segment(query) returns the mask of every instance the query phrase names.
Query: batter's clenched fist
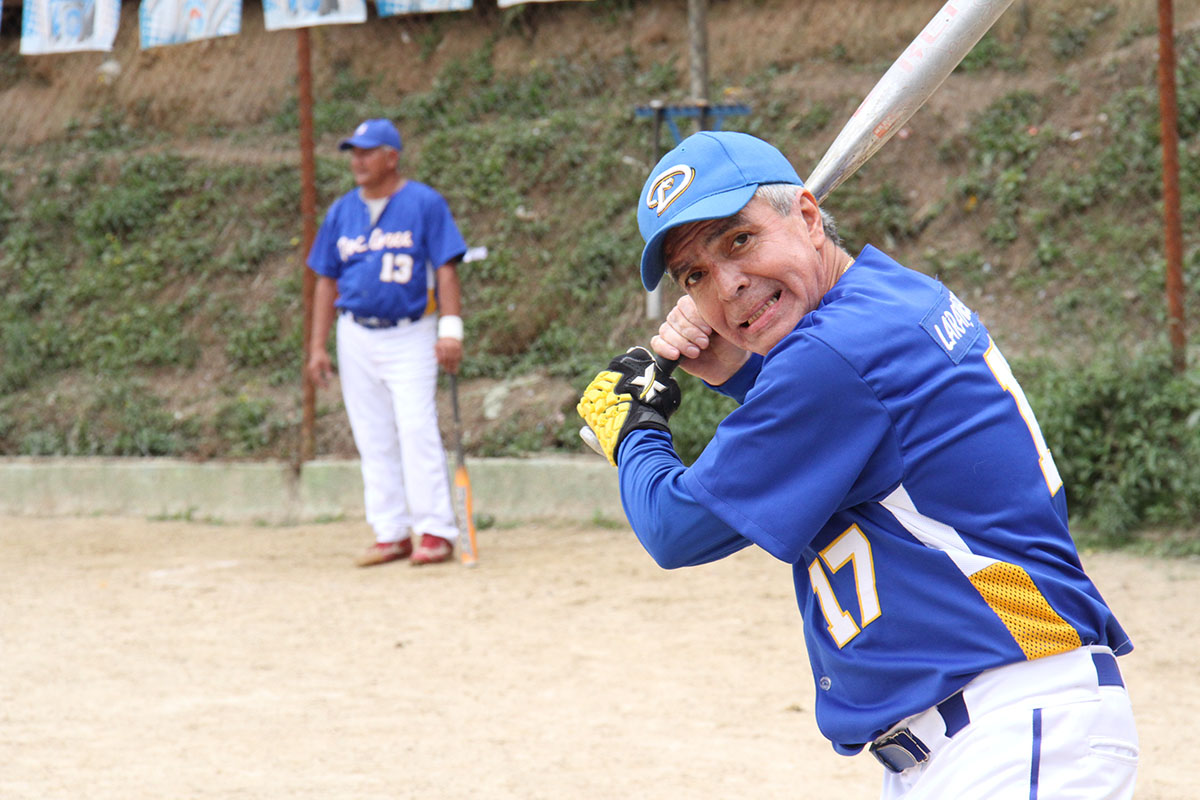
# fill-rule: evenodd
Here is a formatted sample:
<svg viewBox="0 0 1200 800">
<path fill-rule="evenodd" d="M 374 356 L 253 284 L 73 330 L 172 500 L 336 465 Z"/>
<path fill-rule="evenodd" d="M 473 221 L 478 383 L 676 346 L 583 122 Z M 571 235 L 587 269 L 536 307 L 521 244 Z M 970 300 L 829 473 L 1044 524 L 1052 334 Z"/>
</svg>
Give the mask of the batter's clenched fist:
<svg viewBox="0 0 1200 800">
<path fill-rule="evenodd" d="M 669 312 L 657 335 L 652 338 L 651 345 L 656 353 L 666 359 L 679 361 L 679 366 L 687 372 L 713 385 L 721 385 L 740 369 L 749 357 L 749 353 L 732 344 L 715 332 L 701 316 L 691 296 L 683 295 Z"/>
<path fill-rule="evenodd" d="M 577 406 L 577 411 L 594 436 L 594 445 L 615 467 L 621 442 L 633 430 L 652 429 L 668 432 L 667 421 L 680 404 L 681 394 L 676 381 L 659 369 L 651 353 L 645 347 L 634 347 L 613 359 L 606 370 L 599 373 L 586 389 Z"/>
</svg>

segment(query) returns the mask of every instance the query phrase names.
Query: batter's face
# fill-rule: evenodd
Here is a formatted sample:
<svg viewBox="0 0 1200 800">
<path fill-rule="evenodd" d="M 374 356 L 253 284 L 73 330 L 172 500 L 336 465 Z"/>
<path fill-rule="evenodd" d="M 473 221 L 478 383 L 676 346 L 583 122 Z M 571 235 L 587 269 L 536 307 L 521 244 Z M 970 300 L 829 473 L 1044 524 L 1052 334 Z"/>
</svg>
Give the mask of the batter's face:
<svg viewBox="0 0 1200 800">
<path fill-rule="evenodd" d="M 356 147 L 352 149 L 350 164 L 352 173 L 356 183 L 368 197 L 378 197 L 390 194 L 397 177 L 398 152 L 391 148 L 382 146 L 368 149 Z"/>
<path fill-rule="evenodd" d="M 764 355 L 794 329 L 804 315 L 814 309 L 836 279 L 832 259 L 821 255 L 828 242 L 816 202 L 808 191 L 800 191 L 789 216 L 782 216 L 764 200 L 753 198 L 736 216 L 684 225 L 670 232 L 662 250 L 668 273 L 694 301 L 702 317 L 721 336 L 744 350 Z"/>
</svg>

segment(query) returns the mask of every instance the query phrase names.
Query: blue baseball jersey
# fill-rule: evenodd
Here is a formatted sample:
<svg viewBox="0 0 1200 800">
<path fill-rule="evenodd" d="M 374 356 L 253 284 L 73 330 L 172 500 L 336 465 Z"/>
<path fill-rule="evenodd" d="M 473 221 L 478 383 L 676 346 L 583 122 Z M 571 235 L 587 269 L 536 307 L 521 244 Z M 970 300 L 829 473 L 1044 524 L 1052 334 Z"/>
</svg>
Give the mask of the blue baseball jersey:
<svg viewBox="0 0 1200 800">
<path fill-rule="evenodd" d="M 618 475 L 627 517 L 646 549 L 665 567 L 705 563 L 753 543 L 791 565 L 814 681 L 818 727 L 840 753 L 853 754 L 903 718 L 938 704 L 986 669 L 1097 643 L 1124 655 L 1133 646 L 1082 567 L 1068 528 L 1063 485 L 1025 396 L 979 318 L 944 286 L 868 246 L 813 311 L 764 357 L 754 356 L 721 390 L 741 401 L 690 469 L 681 464 L 664 432 L 636 431 L 621 444 Z"/>
<path fill-rule="evenodd" d="M 432 270 L 461 257 L 466 252 L 466 245 L 442 196 L 426 184 L 409 180 L 388 199 L 377 222 L 372 226 L 369 210 L 356 188 L 334 202 L 316 236 L 308 258 L 308 264 L 317 274 L 337 280 L 338 296 L 336 307 L 359 315 L 392 319 L 418 319 L 432 307 Z"/>
</svg>

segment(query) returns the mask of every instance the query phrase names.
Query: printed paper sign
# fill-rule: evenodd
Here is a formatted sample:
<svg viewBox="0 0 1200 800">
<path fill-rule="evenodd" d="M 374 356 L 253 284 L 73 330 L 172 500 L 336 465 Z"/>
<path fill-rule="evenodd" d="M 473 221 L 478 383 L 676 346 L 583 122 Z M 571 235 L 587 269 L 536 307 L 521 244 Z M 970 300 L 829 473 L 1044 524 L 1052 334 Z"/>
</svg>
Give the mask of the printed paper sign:
<svg viewBox="0 0 1200 800">
<path fill-rule="evenodd" d="M 377 11 L 380 17 L 385 17 L 404 14 L 462 11 L 470 10 L 472 6 L 472 0 L 376 0 Z"/>
<path fill-rule="evenodd" d="M 367 19 L 366 0 L 263 0 L 265 27 L 267 31 L 335 24 L 362 23 Z"/>
<path fill-rule="evenodd" d="M 240 0 L 143 0 L 139 10 L 141 45 L 142 49 L 238 34 L 240 30 L 242 4 Z"/>
<path fill-rule="evenodd" d="M 24 0 L 22 30 L 19 51 L 27 55 L 85 51 L 111 51 L 118 27 L 121 0 Z"/>
<path fill-rule="evenodd" d="M 498 0 L 497 4 L 499 8 L 505 8 L 523 4 L 529 2 L 556 2 L 559 0 Z"/>
</svg>

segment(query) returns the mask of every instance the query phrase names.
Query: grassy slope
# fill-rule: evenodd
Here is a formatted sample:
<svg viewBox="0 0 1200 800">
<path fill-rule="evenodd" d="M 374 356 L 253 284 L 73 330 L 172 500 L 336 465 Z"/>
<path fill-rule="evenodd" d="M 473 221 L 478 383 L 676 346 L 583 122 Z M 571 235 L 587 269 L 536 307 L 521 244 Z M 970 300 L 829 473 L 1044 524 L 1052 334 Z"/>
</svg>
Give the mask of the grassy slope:
<svg viewBox="0 0 1200 800">
<path fill-rule="evenodd" d="M 102 56 L 20 58 L 11 37 L 0 42 L 1 110 L 20 124 L 6 136 L 0 168 L 0 453 L 168 454 L 203 457 L 290 457 L 296 446 L 301 307 L 292 43 L 255 29 L 249 14 L 241 37 L 140 53 L 125 35 L 113 55 L 125 66 L 117 82 L 84 90 Z M 410 171 L 446 194 L 471 243 L 488 245 L 490 258 L 464 269 L 470 346 L 464 395 L 472 453 L 493 454 L 561 447 L 574 451 L 573 393 L 612 352 L 650 336 L 634 266 L 640 246 L 630 205 L 654 157 L 649 124 L 630 112 L 652 98 L 681 102 L 687 85 L 686 32 L 678 5 L 626 0 L 390 20 L 314 31 L 320 207 L 350 186 L 332 143 L 364 115 L 401 119 Z M 1153 16 L 1133 1 L 1097 6 L 1062 1 L 1016 4 L 904 132 L 828 201 L 852 249 L 870 241 L 944 280 L 980 312 L 1052 417 L 1062 416 L 1061 437 L 1077 436 L 1078 412 L 1060 410 L 1062 370 L 1081 363 L 1108 365 L 1162 350 L 1164 325 Z M 750 105 L 751 116 L 727 123 L 773 140 L 799 164 L 813 164 L 854 106 L 939 3 L 813 3 L 800 12 L 784 0 L 714 4 L 709 16 L 713 98 Z M 1200 219 L 1200 12 L 1178 10 L 1184 220 Z M 725 407 L 692 391 L 676 425 L 680 448 L 694 454 Z M 321 395 L 318 453 L 352 455 L 335 394 Z M 1200 239 L 1191 224 L 1185 238 L 1186 285 L 1200 281 Z M 1098 435 L 1070 445 L 1093 461 Z M 52 110 L 37 119 L 21 112 L 39 101 Z M 1186 397 L 1162 412 L 1188 417 Z"/>
</svg>

